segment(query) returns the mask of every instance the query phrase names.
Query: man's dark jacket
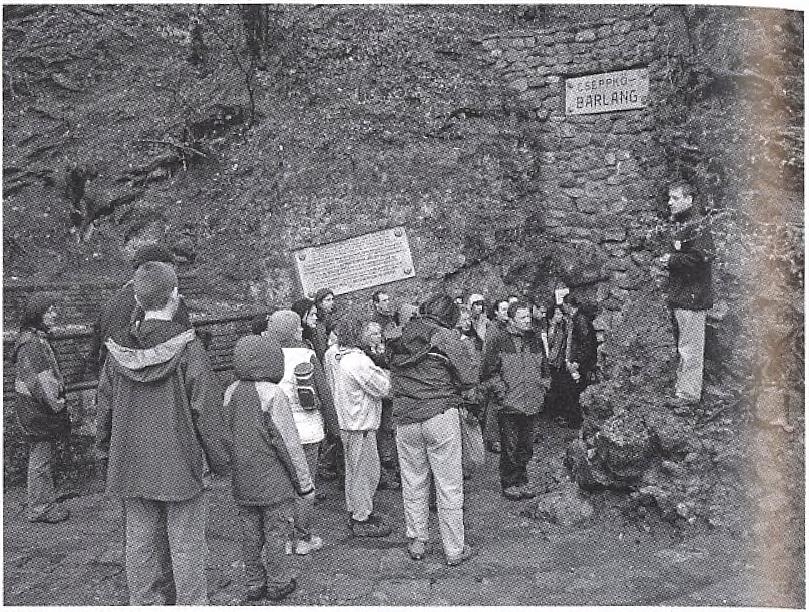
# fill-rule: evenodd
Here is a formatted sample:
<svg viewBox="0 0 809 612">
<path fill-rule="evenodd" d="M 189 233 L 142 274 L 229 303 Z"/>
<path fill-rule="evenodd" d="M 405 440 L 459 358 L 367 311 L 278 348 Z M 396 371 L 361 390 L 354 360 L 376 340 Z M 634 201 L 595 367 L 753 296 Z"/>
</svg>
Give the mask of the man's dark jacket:
<svg viewBox="0 0 809 612">
<path fill-rule="evenodd" d="M 668 302 L 671 308 L 690 310 L 709 310 L 713 305 L 712 269 L 711 265 L 715 255 L 715 248 L 710 229 L 705 219 L 696 214 L 692 208 L 677 220 L 673 236 L 669 262 Z"/>
<path fill-rule="evenodd" d="M 450 409 L 461 405 L 463 392 L 475 386 L 478 382 L 474 365 L 470 355 L 457 333 L 441 325 L 430 316 L 421 316 L 413 319 L 404 326 L 401 338 L 392 343 L 390 355 L 394 420 L 401 425 L 426 421 Z"/>
</svg>

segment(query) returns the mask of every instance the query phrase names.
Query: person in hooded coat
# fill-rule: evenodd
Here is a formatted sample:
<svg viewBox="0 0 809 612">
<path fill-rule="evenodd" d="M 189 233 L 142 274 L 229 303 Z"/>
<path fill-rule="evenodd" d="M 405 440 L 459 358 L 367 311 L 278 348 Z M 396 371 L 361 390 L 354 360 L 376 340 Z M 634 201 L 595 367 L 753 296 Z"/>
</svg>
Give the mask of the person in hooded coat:
<svg viewBox="0 0 809 612">
<path fill-rule="evenodd" d="M 126 570 L 131 604 L 207 604 L 205 520 L 206 516 L 203 492 L 203 457 L 216 474 L 228 473 L 228 441 L 222 415 L 222 391 L 203 347 L 193 331 L 172 320 L 180 301 L 174 267 L 162 262 L 148 262 L 137 268 L 132 285 L 138 302 L 144 311 L 144 319 L 128 330 L 121 330 L 105 343 L 109 354 L 102 370 L 97 393 L 97 454 L 101 463 L 106 462 L 106 495 L 124 500 L 126 530 Z"/>
<path fill-rule="evenodd" d="M 277 555 L 270 554 L 266 556 L 271 572 L 269 576 L 262 560 L 262 548 L 276 549 L 277 512 L 281 506 L 295 498 L 294 539 L 288 544 L 300 555 L 322 547 L 322 540 L 310 533 L 315 490 L 287 397 L 278 385 L 284 374 L 284 357 L 281 347 L 273 337 L 246 336 L 235 344 L 233 360 L 236 379 L 225 392 L 224 417 L 233 443 L 230 454 L 232 470 L 232 490 L 242 525 L 242 547 L 246 576 L 246 602 L 262 599 L 281 600 L 295 590 L 295 579 L 284 579 Z"/>
<path fill-rule="evenodd" d="M 53 480 L 52 467 L 55 441 L 68 438 L 70 431 L 70 420 L 65 406 L 64 385 L 59 366 L 48 340 L 47 334 L 57 315 L 54 297 L 48 294 L 29 297 L 24 309 L 19 332 L 13 351 L 11 359 L 15 366 L 15 413 L 24 438 L 30 444 L 27 479 L 27 519 L 32 522 L 58 523 L 68 519 L 71 513 L 58 503 Z"/>
<path fill-rule="evenodd" d="M 107 355 L 105 342 L 121 330 L 128 330 L 135 322 L 139 322 L 143 317 L 143 310 L 138 305 L 135 299 L 133 279 L 130 279 L 103 305 L 93 327 L 86 369 L 89 376 L 99 376 Z M 135 271 L 145 262 L 163 262 L 174 266 L 174 256 L 167 247 L 151 243 L 138 249 L 133 259 L 133 267 Z M 173 319 L 187 329 L 191 329 L 189 311 L 181 296 L 179 305 Z"/>
<path fill-rule="evenodd" d="M 425 556 L 428 540 L 429 494 L 430 471 L 436 486 L 439 527 L 447 565 L 458 565 L 472 556 L 471 548 L 465 543 L 463 519 L 463 490 L 460 423 L 459 410 L 464 394 L 471 393 L 478 381 L 469 352 L 453 329 L 459 317 L 458 307 L 449 295 L 437 294 L 423 303 L 421 309 L 422 315 L 413 319 L 404 327 L 401 339 L 391 348 L 390 363 L 392 375 L 393 415 L 396 426 L 396 440 L 400 463 L 406 530 L 410 542 L 408 549 L 411 558 L 419 560 Z"/>
</svg>

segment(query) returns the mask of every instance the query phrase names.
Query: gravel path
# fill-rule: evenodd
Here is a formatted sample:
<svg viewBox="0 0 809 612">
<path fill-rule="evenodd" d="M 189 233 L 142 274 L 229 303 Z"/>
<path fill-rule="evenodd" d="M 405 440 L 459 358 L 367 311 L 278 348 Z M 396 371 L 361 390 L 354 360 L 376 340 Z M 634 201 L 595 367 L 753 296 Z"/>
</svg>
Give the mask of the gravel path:
<svg viewBox="0 0 809 612">
<path fill-rule="evenodd" d="M 341 488 L 337 483 L 323 483 L 327 498 L 318 503 L 317 529 L 327 543 L 322 550 L 304 557 L 285 557 L 288 572 L 298 577 L 298 589 L 283 603 L 333 605 L 704 605 L 797 606 L 784 589 L 768 581 L 764 570 L 757 571 L 739 538 L 721 530 L 680 535 L 662 526 L 647 532 L 629 524 L 615 508 L 598 503 L 595 518 L 573 527 L 550 524 L 525 516 L 526 502 L 510 502 L 501 497 L 496 475 L 497 455 L 488 455 L 485 470 L 466 482 L 466 537 L 478 554 L 456 569 L 447 567 L 437 546 L 421 563 L 413 561 L 406 555 L 400 491 L 378 491 L 375 506 L 398 526 L 389 538 L 356 540 L 349 535 Z M 66 500 L 73 517 L 61 525 L 28 524 L 24 519 L 24 490 L 7 490 L 4 499 L 4 604 L 9 605 L 125 604 L 127 600 L 125 573 L 122 566 L 120 518 L 115 505 L 98 493 Z M 227 481 L 215 481 L 208 491 L 208 573 L 211 604 L 237 604 L 243 588 L 238 523 Z M 545 424 L 545 443 L 537 443 L 531 478 L 540 490 L 554 486 L 551 474 L 561 474 L 561 450 L 570 434 Z M 431 525 L 434 543 L 438 541 L 434 514 Z"/>
</svg>

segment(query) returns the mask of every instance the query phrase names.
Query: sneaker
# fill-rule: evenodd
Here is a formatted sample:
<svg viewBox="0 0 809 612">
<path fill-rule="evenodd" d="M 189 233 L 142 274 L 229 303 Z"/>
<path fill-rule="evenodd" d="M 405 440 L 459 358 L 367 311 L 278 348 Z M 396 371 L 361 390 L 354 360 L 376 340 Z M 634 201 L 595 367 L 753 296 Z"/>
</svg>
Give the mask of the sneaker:
<svg viewBox="0 0 809 612">
<path fill-rule="evenodd" d="M 510 500 L 515 501 L 522 499 L 523 495 L 521 489 L 515 485 L 512 485 L 502 490 L 503 496 Z"/>
<path fill-rule="evenodd" d="M 536 497 L 536 493 L 534 491 L 527 482 L 526 484 L 520 486 L 519 489 L 521 498 L 526 499 L 531 499 Z"/>
<path fill-rule="evenodd" d="M 358 521 L 352 518 L 350 521 L 350 530 L 355 537 L 385 537 L 391 534 L 393 530 L 392 526 L 386 523 L 379 517 L 372 514 L 364 521 Z"/>
<path fill-rule="evenodd" d="M 70 511 L 60 506 L 53 506 L 44 513 L 36 517 L 32 517 L 28 519 L 31 522 L 40 522 L 54 524 L 66 521 L 70 516 Z"/>
<path fill-rule="evenodd" d="M 285 598 L 293 592 L 294 592 L 297 586 L 295 578 L 290 578 L 288 582 L 274 585 L 268 585 L 265 587 L 266 591 L 265 598 L 273 601 L 279 601 Z"/>
<path fill-rule="evenodd" d="M 305 555 L 311 552 L 319 550 L 323 547 L 323 540 L 318 536 L 312 535 L 308 540 L 304 539 L 300 539 L 298 540 L 294 549 L 295 554 L 300 555 Z"/>
<path fill-rule="evenodd" d="M 447 565 L 452 567 L 457 566 L 464 562 L 472 557 L 474 553 L 470 546 L 465 544 L 462 551 L 459 556 L 453 557 L 447 557 L 446 560 Z"/>
<path fill-rule="evenodd" d="M 408 554 L 412 560 L 423 560 L 427 552 L 427 544 L 419 540 L 414 539 L 409 543 L 408 548 Z"/>
</svg>

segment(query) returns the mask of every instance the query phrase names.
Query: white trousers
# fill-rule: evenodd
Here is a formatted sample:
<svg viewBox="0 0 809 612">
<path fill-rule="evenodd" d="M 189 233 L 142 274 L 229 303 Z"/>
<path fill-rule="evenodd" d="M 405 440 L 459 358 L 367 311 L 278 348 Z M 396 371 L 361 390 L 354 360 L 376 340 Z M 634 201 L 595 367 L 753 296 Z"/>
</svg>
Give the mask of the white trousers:
<svg viewBox="0 0 809 612">
<path fill-rule="evenodd" d="M 380 463 L 377 447 L 376 430 L 357 431 L 341 430 L 341 437 L 343 444 L 345 460 L 345 488 L 346 506 L 353 519 L 360 521 L 365 521 L 373 510 L 373 497 L 380 480 Z"/>
<path fill-rule="evenodd" d="M 461 450 L 461 436 L 458 410 L 453 408 L 424 422 L 398 426 L 396 430 L 396 440 L 400 464 L 402 489 L 407 537 L 425 542 L 429 539 L 428 535 L 430 471 L 432 472 L 436 488 L 439 528 L 445 554 L 449 557 L 457 557 L 462 553 L 464 541 L 463 506 L 464 501 Z"/>
<path fill-rule="evenodd" d="M 679 357 L 675 389 L 676 395 L 690 401 L 699 401 L 702 393 L 706 311 L 696 311 L 681 309 L 673 309 L 678 329 L 678 351 Z"/>
</svg>

